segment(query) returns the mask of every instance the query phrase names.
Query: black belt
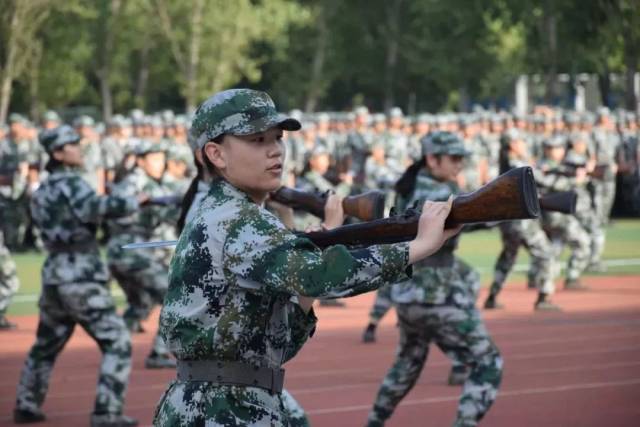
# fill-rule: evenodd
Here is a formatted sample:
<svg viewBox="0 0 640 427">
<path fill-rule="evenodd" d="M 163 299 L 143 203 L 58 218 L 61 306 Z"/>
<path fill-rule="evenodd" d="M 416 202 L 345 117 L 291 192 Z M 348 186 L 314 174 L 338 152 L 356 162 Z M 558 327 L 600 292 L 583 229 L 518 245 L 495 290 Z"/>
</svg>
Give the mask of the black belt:
<svg viewBox="0 0 640 427">
<path fill-rule="evenodd" d="M 238 362 L 207 360 L 193 360 L 191 361 L 177 360 L 177 379 L 182 382 L 189 381 L 197 381 L 210 382 L 222 385 L 233 385 L 257 387 L 264 389 L 272 393 L 280 393 L 283 387 L 285 370 L 260 367 L 255 367 L 244 363 Z"/>
<path fill-rule="evenodd" d="M 93 241 L 77 243 L 46 243 L 45 246 L 48 252 L 52 254 L 63 253 L 73 253 L 84 252 L 82 253 L 94 252 L 98 250 L 97 242 Z"/>
</svg>

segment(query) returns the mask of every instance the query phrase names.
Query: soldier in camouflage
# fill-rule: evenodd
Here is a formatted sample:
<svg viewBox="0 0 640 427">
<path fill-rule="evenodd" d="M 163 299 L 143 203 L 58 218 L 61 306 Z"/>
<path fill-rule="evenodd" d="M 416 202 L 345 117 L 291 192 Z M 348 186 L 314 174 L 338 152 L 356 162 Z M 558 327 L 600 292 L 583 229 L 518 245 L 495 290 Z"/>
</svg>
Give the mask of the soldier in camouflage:
<svg viewBox="0 0 640 427">
<path fill-rule="evenodd" d="M 27 186 L 28 172 L 28 164 L 20 158 L 17 145 L 10 139 L 6 137 L 7 127 L 0 125 L 0 219 L 3 224 L 0 234 L 0 329 L 11 329 L 16 326 L 5 318 L 5 314 L 12 297 L 17 291 L 19 287 L 19 282 L 17 278 L 15 264 L 12 259 L 9 251 L 4 242 L 4 230 L 9 224 L 6 217 L 12 209 L 13 203 L 23 195 Z"/>
<path fill-rule="evenodd" d="M 29 218 L 28 209 L 29 186 L 32 174 L 31 167 L 33 159 L 30 153 L 30 142 L 27 138 L 27 120 L 19 114 L 14 113 L 9 116 L 9 131 L 7 136 L 4 140 L 0 141 L 2 157 L 2 163 L 0 163 L 0 173 L 7 178 L 3 180 L 10 183 L 0 186 L 0 226 L 3 230 L 5 245 L 11 250 L 22 250 Z"/>
<path fill-rule="evenodd" d="M 142 332 L 140 322 L 146 319 L 154 307 L 162 304 L 168 287 L 167 270 L 162 251 L 132 251 L 121 249 L 126 244 L 165 237 L 156 235 L 164 217 L 171 213 L 170 208 L 165 206 L 145 206 L 133 214 L 107 221 L 111 235 L 107 248 L 107 256 L 109 269 L 123 290 L 127 298 L 128 306 L 124 314 L 124 319 L 131 332 Z M 142 139 L 136 148 L 137 166 L 121 181 L 114 185 L 110 194 L 121 197 L 133 197 L 139 194 L 145 194 L 151 197 L 168 196 L 166 189 L 160 183 L 165 167 L 165 147 L 161 144 Z M 170 368 L 175 366 L 175 362 L 171 359 L 167 348 L 159 333 L 156 333 L 150 354 L 145 361 L 146 368 Z"/>
<path fill-rule="evenodd" d="M 458 239 L 453 237 L 439 251 L 415 265 L 413 276 L 410 280 L 393 285 L 391 294 L 398 316 L 400 332 L 400 341 L 395 362 L 384 379 L 368 418 L 368 426 L 381 426 L 392 414 L 395 408 L 416 383 L 427 359 L 430 344 L 433 340 L 442 351 L 454 361 L 454 366 L 468 367 L 470 371 L 466 378 L 454 426 L 475 426 L 489 409 L 496 397 L 502 374 L 502 359 L 497 348 L 490 338 L 475 304 L 480 283 L 478 273 L 465 263 L 453 255 Z M 434 132 L 423 140 L 423 152 L 426 158 L 427 169 L 423 168 L 417 175 L 414 190 L 401 196 L 409 204 L 426 200 L 446 200 L 459 192 L 456 182 L 457 176 L 461 172 L 463 159 L 468 154 L 461 139 L 449 132 Z"/>
<path fill-rule="evenodd" d="M 35 222 L 40 229 L 48 254 L 42 269 L 42 292 L 39 303 L 40 316 L 36 340 L 28 355 L 19 381 L 14 419 L 17 423 L 36 422 L 45 418 L 40 408 L 45 398 L 52 369 L 58 355 L 72 335 L 75 325 L 79 324 L 95 340 L 103 354 L 99 376 L 94 410 L 91 416 L 91 426 L 134 426 L 138 422 L 122 414 L 131 361 L 131 341 L 123 321 L 116 313 L 115 304 L 107 286 L 108 272 L 100 256 L 95 236 L 96 224 L 106 216 L 127 215 L 137 210 L 141 199 L 98 196 L 80 176 L 82 161 L 80 138 L 69 126 L 62 126 L 42 134 L 41 141 L 51 157 L 48 164 L 49 177 L 33 195 L 31 210 Z"/>
<path fill-rule="evenodd" d="M 583 290 L 587 288 L 580 282 L 580 277 L 588 265 L 590 252 L 590 238 L 575 216 L 558 212 L 542 211 L 542 224 L 544 230 L 554 245 L 552 255 L 553 269 L 552 273 L 554 277 L 558 275 L 560 268 L 558 260 L 564 244 L 569 246 L 571 253 L 567 266 L 564 290 Z M 574 190 L 577 186 L 586 185 L 587 175 L 587 168 L 573 168 L 563 164 L 567 145 L 567 138 L 560 135 L 544 140 L 544 158 L 539 162 L 538 167 L 545 174 L 543 179 L 539 180 L 541 196 L 554 192 Z"/>
<path fill-rule="evenodd" d="M 538 298 L 534 306 L 535 310 L 559 310 L 557 306 L 550 302 L 549 298 L 555 290 L 551 256 L 552 246 L 543 230 L 538 219 L 505 222 L 499 225 L 502 239 L 502 249 L 494 268 L 494 277 L 488 297 L 484 304 L 484 309 L 493 309 L 503 307 L 496 300 L 505 282 L 515 263 L 519 248 L 523 246 L 529 253 L 531 260 L 530 272 L 531 282 L 531 287 L 538 289 Z M 521 131 L 514 128 L 505 133 L 500 159 L 502 174 L 513 168 L 527 166 L 531 166 L 528 149 Z M 543 180 L 538 171 L 534 171 L 534 175 Z"/>
<path fill-rule="evenodd" d="M 407 266 L 435 251 L 453 232 L 443 232 L 444 219 L 450 210 L 450 203 L 426 204 L 416 240 L 408 243 L 374 246 L 352 252 L 339 245 L 321 251 L 308 240 L 289 231 L 262 206 L 268 194 L 281 186 L 283 154 L 282 130 L 299 130 L 299 122 L 277 113 L 273 102 L 265 93 L 244 89 L 233 89 L 216 94 L 203 103 L 195 113 L 191 132 L 216 178 L 191 221 L 187 223 L 180 237 L 170 271 L 170 286 L 161 315 L 161 331 L 178 361 L 178 376 L 162 397 L 154 419 L 155 426 L 182 426 L 193 425 L 228 426 L 289 425 L 281 391 L 284 373 L 280 366 L 294 356 L 315 329 L 316 319 L 311 304 L 314 297 L 350 297 L 373 289 L 406 276 Z M 327 202 L 342 221 L 341 199 L 334 195 Z"/>
</svg>

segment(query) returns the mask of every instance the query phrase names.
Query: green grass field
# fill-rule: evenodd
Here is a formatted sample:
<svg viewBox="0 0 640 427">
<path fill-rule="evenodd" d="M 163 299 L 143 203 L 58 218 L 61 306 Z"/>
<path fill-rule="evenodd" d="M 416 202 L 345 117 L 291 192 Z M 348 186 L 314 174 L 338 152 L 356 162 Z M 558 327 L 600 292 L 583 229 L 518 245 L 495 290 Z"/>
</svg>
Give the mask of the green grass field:
<svg viewBox="0 0 640 427">
<path fill-rule="evenodd" d="M 610 266 L 606 274 L 618 275 L 623 274 L 640 274 L 640 220 L 620 220 L 615 222 L 607 229 L 607 241 L 604 260 L 617 260 L 621 259 L 636 260 L 635 264 L 618 266 Z M 45 256 L 38 253 L 14 254 L 21 283 L 21 287 L 9 310 L 9 315 L 24 315 L 37 313 L 37 295 L 40 289 L 40 269 Z M 491 279 L 493 265 L 500 250 L 499 234 L 497 230 L 470 233 L 461 239 L 458 255 L 482 272 L 483 285 L 488 285 Z M 525 250 L 521 250 L 517 262 L 519 264 L 528 264 L 528 256 Z M 520 280 L 525 276 L 520 272 L 514 272 L 510 279 Z M 122 304 L 123 298 L 118 288 L 114 286 L 117 301 Z M 563 255 L 566 259 L 567 250 Z"/>
</svg>

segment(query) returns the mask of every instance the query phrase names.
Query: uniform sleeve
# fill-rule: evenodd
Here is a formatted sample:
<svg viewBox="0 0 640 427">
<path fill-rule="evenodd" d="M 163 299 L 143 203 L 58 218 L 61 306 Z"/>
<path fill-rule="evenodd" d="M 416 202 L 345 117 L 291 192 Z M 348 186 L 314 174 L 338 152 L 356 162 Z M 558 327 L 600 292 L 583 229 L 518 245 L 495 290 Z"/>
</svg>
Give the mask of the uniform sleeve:
<svg viewBox="0 0 640 427">
<path fill-rule="evenodd" d="M 98 223 L 103 217 L 117 217 L 131 214 L 139 208 L 137 200 L 132 197 L 125 198 L 116 196 L 98 196 L 92 188 L 81 177 L 74 177 L 66 182 L 63 191 L 69 202 L 73 212 L 82 222 L 89 223 Z"/>
<path fill-rule="evenodd" d="M 408 263 L 408 243 L 389 245 L 378 245 L 351 251 L 342 245 L 337 245 L 321 250 L 308 239 L 296 236 L 287 230 L 272 217 L 255 207 L 243 212 L 231 227 L 223 248 L 223 266 L 236 276 L 238 286 L 259 290 L 260 284 L 276 291 L 317 298 L 338 298 L 352 296 L 374 290 L 385 284 L 405 280 Z"/>
</svg>

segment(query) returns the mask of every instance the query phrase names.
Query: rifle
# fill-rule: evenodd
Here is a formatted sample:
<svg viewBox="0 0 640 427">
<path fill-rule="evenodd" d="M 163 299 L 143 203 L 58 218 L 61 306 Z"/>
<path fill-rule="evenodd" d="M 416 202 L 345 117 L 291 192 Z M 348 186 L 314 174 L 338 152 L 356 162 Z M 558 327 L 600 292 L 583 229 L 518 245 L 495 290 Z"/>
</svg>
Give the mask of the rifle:
<svg viewBox="0 0 640 427">
<path fill-rule="evenodd" d="M 324 218 L 324 207 L 328 197 L 328 193 L 321 194 L 297 190 L 283 186 L 274 192 L 270 193 L 271 200 L 284 204 L 292 208 L 306 211 L 320 218 Z M 344 198 L 342 204 L 345 214 L 352 216 L 364 221 L 370 221 L 376 219 L 382 218 L 384 214 L 385 194 L 380 191 L 374 190 L 355 196 L 349 196 Z"/>
<path fill-rule="evenodd" d="M 568 214 L 574 214 L 576 209 L 577 195 L 574 191 L 566 191 L 560 192 L 553 193 L 540 197 L 539 201 L 540 207 L 543 210 Z"/>
<path fill-rule="evenodd" d="M 454 199 L 451 211 L 445 222 L 445 228 L 453 228 L 457 225 L 499 221 L 538 218 L 540 209 L 533 172 L 530 167 L 513 168 L 472 193 L 460 195 Z M 308 238 L 318 246 L 322 248 L 337 244 L 356 246 L 366 246 L 407 241 L 414 239 L 417 233 L 420 213 L 415 210 L 408 210 L 405 214 L 358 224 L 352 224 L 325 231 L 306 233 L 300 235 Z"/>
<path fill-rule="evenodd" d="M 552 174 L 564 176 L 569 177 L 576 177 L 576 170 L 580 168 L 585 168 L 587 164 L 581 164 L 567 163 L 563 163 L 564 168 L 553 169 L 543 172 L 546 174 Z M 593 171 L 588 172 L 588 176 L 600 180 L 604 178 L 610 166 L 606 164 L 599 164 L 595 166 Z"/>
</svg>

